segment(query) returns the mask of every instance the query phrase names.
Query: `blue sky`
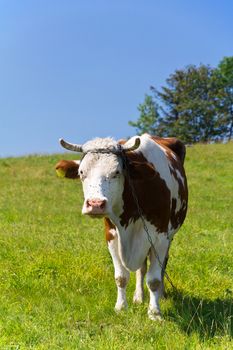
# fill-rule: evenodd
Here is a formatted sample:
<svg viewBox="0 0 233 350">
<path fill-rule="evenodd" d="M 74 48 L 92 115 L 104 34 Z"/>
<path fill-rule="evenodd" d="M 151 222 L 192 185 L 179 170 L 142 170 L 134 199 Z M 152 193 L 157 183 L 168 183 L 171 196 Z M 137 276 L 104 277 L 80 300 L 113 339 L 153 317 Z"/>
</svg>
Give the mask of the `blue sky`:
<svg viewBox="0 0 233 350">
<path fill-rule="evenodd" d="M 138 104 L 142 102 L 151 85 L 159 87 L 165 83 L 166 78 L 178 68 L 182 68 L 189 64 L 209 64 L 215 67 L 223 57 L 233 55 L 233 1 L 229 0 L 189 0 L 32 0 L 0 0 L 0 157 L 15 156 L 34 153 L 42 153 L 63 152 L 58 143 L 58 138 L 63 137 L 72 142 L 82 143 L 96 136 L 111 136 L 117 139 L 133 135 L 135 130 L 127 124 L 129 120 L 136 120 L 139 115 L 137 109 Z"/>
</svg>

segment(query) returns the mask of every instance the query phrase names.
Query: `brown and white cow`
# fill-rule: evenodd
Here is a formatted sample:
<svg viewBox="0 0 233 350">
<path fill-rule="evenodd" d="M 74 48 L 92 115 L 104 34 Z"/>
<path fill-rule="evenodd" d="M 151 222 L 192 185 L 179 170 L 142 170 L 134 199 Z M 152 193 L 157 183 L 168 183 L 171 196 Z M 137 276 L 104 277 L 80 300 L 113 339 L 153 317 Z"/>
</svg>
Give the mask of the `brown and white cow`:
<svg viewBox="0 0 233 350">
<path fill-rule="evenodd" d="M 81 161 L 61 161 L 56 165 L 56 170 L 69 178 L 81 178 L 84 195 L 83 214 L 95 217 L 104 217 L 106 238 L 115 269 L 115 279 L 118 291 L 115 309 L 120 310 L 127 307 L 126 294 L 126 287 L 129 280 L 130 271 L 136 271 L 136 289 L 134 295 L 134 302 L 141 303 L 144 295 L 143 282 L 147 269 L 147 257 L 150 263 L 146 277 L 147 285 L 149 289 L 150 299 L 148 314 L 152 320 L 161 319 L 159 300 L 163 293 L 163 278 L 171 240 L 182 224 L 186 216 L 188 196 L 186 177 L 183 165 L 185 154 L 185 147 L 182 142 L 174 138 L 159 138 L 145 134 L 141 136 L 136 136 L 125 142 L 117 142 L 110 138 L 97 138 L 86 143 L 82 146 L 61 141 L 62 146 L 73 151 L 84 152 Z M 157 257 L 151 246 L 144 228 L 143 221 L 145 223 L 156 251 Z M 140 215 L 140 209 L 144 219 Z"/>
</svg>

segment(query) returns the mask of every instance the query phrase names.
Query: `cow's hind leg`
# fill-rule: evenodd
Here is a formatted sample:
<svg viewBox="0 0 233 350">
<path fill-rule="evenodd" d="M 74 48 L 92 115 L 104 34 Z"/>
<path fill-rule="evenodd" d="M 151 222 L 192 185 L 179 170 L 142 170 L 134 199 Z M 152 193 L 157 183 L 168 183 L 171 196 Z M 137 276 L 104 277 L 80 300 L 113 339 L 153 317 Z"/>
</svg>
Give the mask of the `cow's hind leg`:
<svg viewBox="0 0 233 350">
<path fill-rule="evenodd" d="M 149 291 L 150 295 L 150 299 L 148 311 L 148 315 L 150 319 L 155 320 L 161 320 L 161 313 L 159 304 L 159 300 L 161 295 L 161 291 L 163 288 L 163 273 L 162 271 L 168 251 L 169 247 L 169 241 L 165 235 L 160 234 L 157 241 L 155 246 L 156 254 L 151 247 L 149 258 L 150 258 L 150 266 L 146 278 Z"/>
<path fill-rule="evenodd" d="M 108 240 L 108 248 L 110 252 L 113 261 L 115 273 L 115 280 L 117 287 L 117 301 L 115 306 L 115 310 L 118 311 L 128 307 L 127 306 L 126 291 L 126 287 L 128 283 L 130 274 L 128 270 L 124 267 L 121 261 L 118 251 L 118 238 L 116 232 L 115 234 L 109 242 Z"/>
<path fill-rule="evenodd" d="M 136 303 L 140 304 L 143 302 L 144 298 L 144 277 L 146 273 L 147 269 L 147 260 L 146 258 L 141 268 L 136 271 L 136 288 L 134 293 L 133 302 Z"/>
</svg>

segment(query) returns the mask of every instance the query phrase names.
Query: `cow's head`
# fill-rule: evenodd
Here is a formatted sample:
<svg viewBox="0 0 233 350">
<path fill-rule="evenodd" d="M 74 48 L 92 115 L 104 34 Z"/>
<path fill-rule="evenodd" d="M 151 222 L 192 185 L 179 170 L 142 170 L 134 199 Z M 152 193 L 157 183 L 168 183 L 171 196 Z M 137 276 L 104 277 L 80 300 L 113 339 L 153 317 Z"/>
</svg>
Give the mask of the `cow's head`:
<svg viewBox="0 0 233 350">
<path fill-rule="evenodd" d="M 130 145 L 124 145 L 117 142 L 110 138 L 98 138 L 88 142 L 83 145 L 71 144 L 61 139 L 60 142 L 63 147 L 69 150 L 83 153 L 81 161 L 76 163 L 72 161 L 62 161 L 58 163 L 57 170 L 63 171 L 65 177 L 70 177 L 72 176 L 67 176 L 68 170 L 71 167 L 70 173 L 80 177 L 82 183 L 84 195 L 84 202 L 82 212 L 83 214 L 98 217 L 119 215 L 123 205 L 122 195 L 124 186 L 124 161 L 127 157 L 128 152 L 135 150 L 140 146 L 140 139 L 135 137 Z"/>
</svg>

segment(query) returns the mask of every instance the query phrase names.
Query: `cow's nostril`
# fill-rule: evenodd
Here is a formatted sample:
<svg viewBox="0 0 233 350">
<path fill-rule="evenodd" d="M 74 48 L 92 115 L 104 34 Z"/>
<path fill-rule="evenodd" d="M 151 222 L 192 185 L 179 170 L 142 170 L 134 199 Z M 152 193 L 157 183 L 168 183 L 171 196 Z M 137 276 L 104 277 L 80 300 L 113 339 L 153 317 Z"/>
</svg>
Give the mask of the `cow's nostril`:
<svg viewBox="0 0 233 350">
<path fill-rule="evenodd" d="M 105 200 L 99 199 L 88 199 L 86 202 L 86 206 L 88 207 L 97 208 L 104 209 L 104 208 L 106 204 L 106 200 L 104 199 Z"/>
<path fill-rule="evenodd" d="M 106 200 L 102 200 L 102 204 L 101 202 L 100 207 L 102 209 L 104 209 L 106 202 Z"/>
</svg>

